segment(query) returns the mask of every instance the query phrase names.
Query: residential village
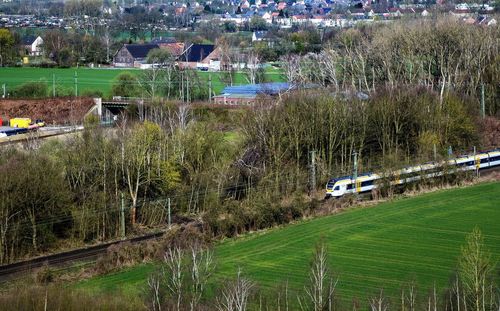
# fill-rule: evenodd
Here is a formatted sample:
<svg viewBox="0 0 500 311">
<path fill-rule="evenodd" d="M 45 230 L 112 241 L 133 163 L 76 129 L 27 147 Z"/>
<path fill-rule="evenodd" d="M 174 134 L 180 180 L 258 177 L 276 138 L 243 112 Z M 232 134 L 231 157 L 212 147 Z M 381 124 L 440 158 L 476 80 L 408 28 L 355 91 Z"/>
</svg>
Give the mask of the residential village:
<svg viewBox="0 0 500 311">
<path fill-rule="evenodd" d="M 189 16 L 189 25 L 207 21 L 234 22 L 238 27 L 247 23 L 254 17 L 260 17 L 269 25 L 273 25 L 283 28 L 289 28 L 295 25 L 310 23 L 318 27 L 351 27 L 357 23 L 390 20 L 405 18 L 428 17 L 437 12 L 442 13 L 447 13 L 458 18 L 474 18 L 479 23 L 490 24 L 498 22 L 491 15 L 495 13 L 495 8 L 488 4 L 460 3 L 453 6 L 430 6 L 422 4 L 402 4 L 391 6 L 369 0 L 339 9 L 338 3 L 332 0 L 310 1 L 305 0 L 295 1 L 251 1 L 245 0 L 241 2 L 234 1 L 229 4 L 232 9 L 224 11 L 224 7 L 211 7 L 212 1 L 205 2 L 205 6 L 198 2 L 191 4 L 173 2 L 169 5 L 159 4 L 152 4 L 142 7 L 147 11 L 159 10 L 166 17 L 174 17 Z M 119 6 L 115 8 L 101 8 L 102 18 L 97 19 L 91 16 L 47 16 L 25 15 L 11 15 L 0 12 L 0 27 L 10 28 L 14 27 L 41 28 L 86 29 L 90 23 L 105 26 L 111 23 L 114 10 L 121 13 L 131 10 L 128 8 Z M 173 27 L 160 23 L 155 25 L 158 30 L 177 30 L 183 27 Z M 209 11 L 205 10 L 208 6 Z"/>
</svg>

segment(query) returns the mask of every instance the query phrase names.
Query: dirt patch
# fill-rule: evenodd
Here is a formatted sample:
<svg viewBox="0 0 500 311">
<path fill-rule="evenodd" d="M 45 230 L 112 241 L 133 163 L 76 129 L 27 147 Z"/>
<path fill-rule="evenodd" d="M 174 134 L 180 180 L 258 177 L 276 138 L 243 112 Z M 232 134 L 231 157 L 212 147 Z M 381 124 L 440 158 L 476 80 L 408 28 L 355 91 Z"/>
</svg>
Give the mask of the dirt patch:
<svg viewBox="0 0 500 311">
<path fill-rule="evenodd" d="M 60 125 L 81 124 L 85 115 L 94 104 L 93 99 L 91 98 L 51 98 L 47 99 L 36 99 L 0 100 L 0 117 L 4 120 L 17 117 L 28 117 L 33 120 L 38 119 L 42 119 L 49 125 L 55 124 Z"/>
</svg>

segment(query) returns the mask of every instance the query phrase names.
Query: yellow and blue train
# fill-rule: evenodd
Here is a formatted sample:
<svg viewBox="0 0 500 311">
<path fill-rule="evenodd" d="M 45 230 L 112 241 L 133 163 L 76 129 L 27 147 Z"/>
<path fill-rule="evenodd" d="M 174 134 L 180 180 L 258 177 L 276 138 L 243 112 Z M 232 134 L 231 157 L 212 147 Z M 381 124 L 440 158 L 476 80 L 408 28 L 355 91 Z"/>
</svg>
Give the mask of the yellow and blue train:
<svg viewBox="0 0 500 311">
<path fill-rule="evenodd" d="M 423 178 L 431 178 L 441 176 L 446 172 L 472 171 L 477 170 L 477 171 L 500 166 L 500 149 L 469 155 L 462 156 L 442 162 L 434 162 L 408 167 L 390 173 L 391 184 L 396 185 L 417 181 Z M 347 176 L 336 178 L 329 180 L 326 186 L 326 199 L 331 197 L 338 198 L 347 194 L 362 193 L 369 192 L 377 187 L 379 182 L 384 178 L 383 174 L 368 173 L 359 175 L 356 179 L 352 176 Z"/>
</svg>

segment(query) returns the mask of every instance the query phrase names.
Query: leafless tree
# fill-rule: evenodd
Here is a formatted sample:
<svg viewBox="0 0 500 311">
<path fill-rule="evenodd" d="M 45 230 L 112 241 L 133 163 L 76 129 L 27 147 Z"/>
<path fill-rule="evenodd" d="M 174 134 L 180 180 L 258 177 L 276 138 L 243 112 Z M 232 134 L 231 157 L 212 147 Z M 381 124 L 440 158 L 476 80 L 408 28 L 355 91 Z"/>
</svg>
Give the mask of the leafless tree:
<svg viewBox="0 0 500 311">
<path fill-rule="evenodd" d="M 190 304 L 191 311 L 195 310 L 199 303 L 204 292 L 206 286 L 209 279 L 213 273 L 215 268 L 215 263 L 214 259 L 213 252 L 209 250 L 203 250 L 198 242 L 190 247 L 191 263 L 191 277 L 192 287 L 191 291 L 192 297 Z"/>
<path fill-rule="evenodd" d="M 301 57 L 297 55 L 288 55 L 281 58 L 281 63 L 282 61 L 284 71 L 287 81 L 292 83 L 295 82 L 299 82 L 300 78 L 300 65 Z"/>
<path fill-rule="evenodd" d="M 487 296 L 488 294 L 487 290 L 489 286 L 489 278 L 494 268 L 493 264 L 491 262 L 491 257 L 489 253 L 485 248 L 484 239 L 479 229 L 475 228 L 467 237 L 465 246 L 462 248 L 461 257 L 459 261 L 459 277 L 462 284 L 462 289 L 464 300 L 464 307 L 477 311 L 483 311 L 489 308 Z"/>
<path fill-rule="evenodd" d="M 189 105 L 181 105 L 178 107 L 178 111 L 176 113 L 178 127 L 182 130 L 186 130 L 190 117 L 190 113 L 191 111 Z"/>
<path fill-rule="evenodd" d="M 299 304 L 302 310 L 307 310 L 310 303 L 312 310 L 317 311 L 327 310 L 331 311 L 333 308 L 335 290 L 338 280 L 332 277 L 328 264 L 327 248 L 322 242 L 316 247 L 309 275 L 310 283 L 309 287 L 305 288 L 306 297 L 298 297 Z"/>
<path fill-rule="evenodd" d="M 388 310 L 389 306 L 384 295 L 383 294 L 383 290 L 381 290 L 378 296 L 370 298 L 370 310 L 373 311 L 384 311 Z"/>
<path fill-rule="evenodd" d="M 243 311 L 247 309 L 248 300 L 254 287 L 254 283 L 248 279 L 244 278 L 242 275 L 242 270 L 238 268 L 237 276 L 236 280 L 225 285 L 220 296 L 216 298 L 216 309 L 220 311 Z"/>
<path fill-rule="evenodd" d="M 246 66 L 247 79 L 250 84 L 255 84 L 257 80 L 258 75 L 261 69 L 261 62 L 260 58 L 256 53 L 252 52 L 251 53 L 247 55 Z"/>
<path fill-rule="evenodd" d="M 176 310 L 179 311 L 181 307 L 181 303 L 183 295 L 184 287 L 183 285 L 184 281 L 184 274 L 183 259 L 184 253 L 180 247 L 175 247 L 167 250 L 164 256 L 164 261 L 165 265 L 164 270 L 164 274 L 166 281 L 166 285 L 169 291 L 173 297 L 175 301 Z"/>
<path fill-rule="evenodd" d="M 161 311 L 161 301 L 162 297 L 161 292 L 161 275 L 157 274 L 152 274 L 148 279 L 147 283 L 151 296 L 151 306 L 153 311 Z"/>
</svg>

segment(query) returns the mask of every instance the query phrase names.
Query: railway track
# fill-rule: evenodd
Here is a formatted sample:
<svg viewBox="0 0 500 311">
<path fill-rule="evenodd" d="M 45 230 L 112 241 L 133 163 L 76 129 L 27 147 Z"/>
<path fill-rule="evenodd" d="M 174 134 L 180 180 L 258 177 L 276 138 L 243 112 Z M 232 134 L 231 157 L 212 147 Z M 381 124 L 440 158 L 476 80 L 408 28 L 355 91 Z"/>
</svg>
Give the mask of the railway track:
<svg viewBox="0 0 500 311">
<path fill-rule="evenodd" d="M 162 236 L 164 231 L 156 233 L 142 236 L 118 241 L 110 242 L 85 248 L 39 257 L 6 265 L 0 266 L 0 283 L 5 283 L 21 275 L 46 265 L 53 267 L 64 266 L 79 261 L 85 261 L 96 260 L 100 254 L 104 254 L 109 246 L 126 242 L 137 243 L 157 238 Z"/>
</svg>

